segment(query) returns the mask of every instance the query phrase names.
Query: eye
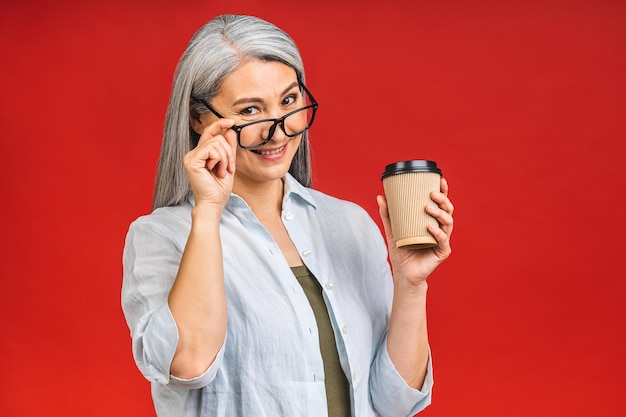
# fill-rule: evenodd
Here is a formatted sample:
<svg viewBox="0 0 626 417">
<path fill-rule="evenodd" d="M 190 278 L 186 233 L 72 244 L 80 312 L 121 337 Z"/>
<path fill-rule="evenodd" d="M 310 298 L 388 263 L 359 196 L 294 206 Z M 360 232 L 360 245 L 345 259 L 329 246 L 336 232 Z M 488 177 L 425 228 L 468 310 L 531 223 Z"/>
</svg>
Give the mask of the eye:
<svg viewBox="0 0 626 417">
<path fill-rule="evenodd" d="M 251 105 L 251 107 L 247 107 L 243 109 L 239 112 L 241 115 L 246 116 L 257 114 L 259 111 L 256 107 L 252 107 Z"/>
<path fill-rule="evenodd" d="M 292 94 L 287 96 L 283 99 L 282 104 L 284 106 L 288 106 L 292 105 L 297 102 L 298 98 L 298 95 L 296 94 Z"/>
</svg>

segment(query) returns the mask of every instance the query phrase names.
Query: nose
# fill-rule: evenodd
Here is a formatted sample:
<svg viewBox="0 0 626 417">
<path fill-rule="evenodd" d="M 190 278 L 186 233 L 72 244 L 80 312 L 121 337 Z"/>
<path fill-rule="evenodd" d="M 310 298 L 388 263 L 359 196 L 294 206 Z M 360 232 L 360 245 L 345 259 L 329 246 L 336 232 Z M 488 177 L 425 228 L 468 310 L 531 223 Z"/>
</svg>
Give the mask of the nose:
<svg viewBox="0 0 626 417">
<path fill-rule="evenodd" d="M 277 140 L 281 140 L 286 137 L 283 126 L 283 118 L 278 118 L 271 124 L 267 130 L 263 132 L 265 134 L 264 141 L 268 141 L 272 139 Z"/>
</svg>

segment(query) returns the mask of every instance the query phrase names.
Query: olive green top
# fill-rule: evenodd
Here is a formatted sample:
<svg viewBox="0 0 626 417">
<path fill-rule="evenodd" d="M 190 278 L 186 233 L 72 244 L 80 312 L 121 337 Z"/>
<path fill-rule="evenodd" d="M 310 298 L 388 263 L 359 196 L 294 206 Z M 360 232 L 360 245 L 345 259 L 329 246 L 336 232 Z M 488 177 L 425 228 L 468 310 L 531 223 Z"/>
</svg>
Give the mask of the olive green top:
<svg viewBox="0 0 626 417">
<path fill-rule="evenodd" d="M 324 365 L 324 379 L 327 399 L 328 417 L 350 417 L 350 390 L 348 381 L 340 363 L 333 329 L 323 296 L 320 284 L 305 266 L 291 267 L 294 274 L 300 283 L 308 299 L 314 313 L 318 328 L 320 349 Z"/>
</svg>

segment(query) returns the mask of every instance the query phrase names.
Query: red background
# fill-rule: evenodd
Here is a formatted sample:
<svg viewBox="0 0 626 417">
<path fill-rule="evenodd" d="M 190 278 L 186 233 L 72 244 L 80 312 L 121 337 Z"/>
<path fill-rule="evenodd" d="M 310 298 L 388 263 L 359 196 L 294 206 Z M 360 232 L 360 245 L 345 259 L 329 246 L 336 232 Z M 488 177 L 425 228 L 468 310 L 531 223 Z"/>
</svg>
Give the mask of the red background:
<svg viewBox="0 0 626 417">
<path fill-rule="evenodd" d="M 129 337 L 120 306 L 121 254 L 128 223 L 149 210 L 162 124 L 175 65 L 195 29 L 217 14 L 227 12 L 253 14 L 273 21 L 292 35 L 301 48 L 308 74 L 308 85 L 321 105 L 312 134 L 315 187 L 361 204 L 378 220 L 374 196 L 382 190 L 379 176 L 385 164 L 408 158 L 432 158 L 444 169 L 457 210 L 453 256 L 430 278 L 429 322 L 436 380 L 433 402 L 423 416 L 625 416 L 626 274 L 624 263 L 626 152 L 626 3 L 619 1 L 309 1 L 137 1 L 77 2 L 21 0 L 0 5 L 0 166 L 2 241 L 0 324 L 0 416 L 153 416 L 149 387 L 132 362 Z"/>
</svg>

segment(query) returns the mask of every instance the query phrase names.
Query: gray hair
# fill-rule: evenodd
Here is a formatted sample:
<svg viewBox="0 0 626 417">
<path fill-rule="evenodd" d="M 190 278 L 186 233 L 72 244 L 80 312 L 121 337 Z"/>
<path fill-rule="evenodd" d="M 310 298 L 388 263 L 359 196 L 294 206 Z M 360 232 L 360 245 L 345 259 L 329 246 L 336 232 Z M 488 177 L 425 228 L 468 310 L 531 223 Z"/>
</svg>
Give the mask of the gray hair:
<svg viewBox="0 0 626 417">
<path fill-rule="evenodd" d="M 166 116 L 153 201 L 153 208 L 182 204 L 192 193 L 182 162 L 185 154 L 190 151 L 200 137 L 191 127 L 189 122 L 191 97 L 201 97 L 209 101 L 218 94 L 222 81 L 245 62 L 252 59 L 281 62 L 294 69 L 299 80 L 304 83 L 304 67 L 299 51 L 291 37 L 279 28 L 264 20 L 251 16 L 223 15 L 215 18 L 203 26 L 194 34 L 178 64 Z M 308 132 L 304 132 L 298 149 L 291 164 L 289 171 L 298 181 L 307 187 L 311 186 L 310 152 L 308 142 Z M 194 109 L 199 115 L 209 110 L 193 100 Z"/>
</svg>

